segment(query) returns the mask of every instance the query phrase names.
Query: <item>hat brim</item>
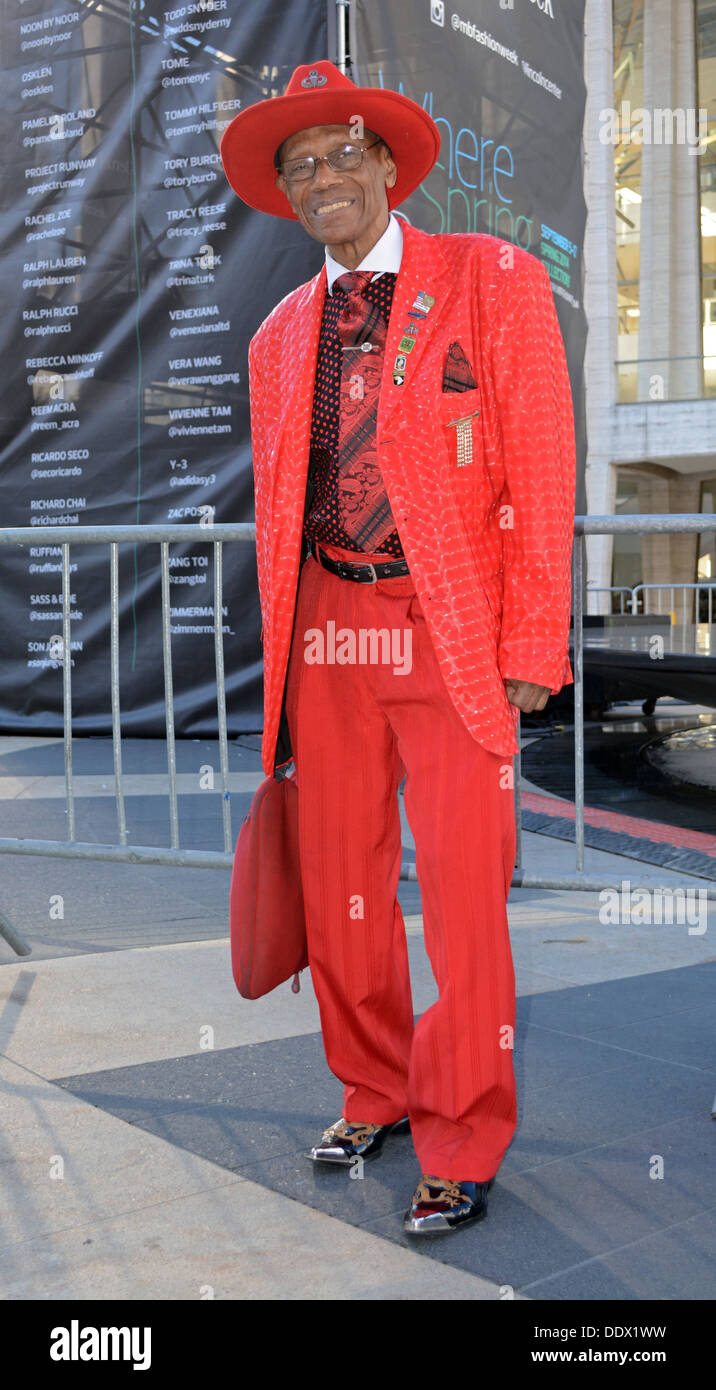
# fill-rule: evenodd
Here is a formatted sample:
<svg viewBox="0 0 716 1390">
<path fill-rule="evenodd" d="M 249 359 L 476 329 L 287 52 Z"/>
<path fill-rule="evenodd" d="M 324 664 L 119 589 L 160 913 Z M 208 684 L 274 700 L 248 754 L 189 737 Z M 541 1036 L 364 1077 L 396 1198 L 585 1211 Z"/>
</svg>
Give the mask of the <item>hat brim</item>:
<svg viewBox="0 0 716 1390">
<path fill-rule="evenodd" d="M 366 129 L 380 136 L 390 147 L 397 169 L 395 186 L 386 189 L 389 208 L 397 207 L 416 189 L 434 166 L 440 150 L 440 132 L 430 115 L 409 98 L 389 90 L 357 87 L 354 91 L 313 92 L 273 98 L 256 103 L 238 114 L 227 127 L 220 142 L 220 152 L 227 179 L 235 193 L 252 208 L 294 221 L 299 220 L 286 197 L 275 183 L 274 153 L 284 140 L 301 130 L 320 125 L 352 124 L 359 115 Z"/>
</svg>

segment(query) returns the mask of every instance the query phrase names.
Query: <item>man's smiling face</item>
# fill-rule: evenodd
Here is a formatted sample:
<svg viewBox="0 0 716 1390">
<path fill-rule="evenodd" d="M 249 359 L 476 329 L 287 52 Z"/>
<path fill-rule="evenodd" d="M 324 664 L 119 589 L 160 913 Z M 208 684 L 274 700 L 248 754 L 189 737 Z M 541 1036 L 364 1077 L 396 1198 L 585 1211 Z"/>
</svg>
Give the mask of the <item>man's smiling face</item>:
<svg viewBox="0 0 716 1390">
<path fill-rule="evenodd" d="M 372 146 L 364 155 L 360 167 L 351 171 L 335 172 L 325 161 L 319 164 L 312 178 L 296 183 L 289 183 L 282 174 L 277 175 L 277 185 L 286 196 L 299 220 L 310 236 L 326 245 L 336 260 L 350 268 L 357 266 L 387 228 L 389 213 L 386 190 L 394 186 L 397 176 L 397 168 L 388 149 L 373 131 L 365 131 L 361 139 L 353 138 L 350 125 L 323 125 L 302 130 L 285 140 L 280 148 L 281 163 L 307 155 L 322 156 L 348 143 L 364 147 Z"/>
</svg>

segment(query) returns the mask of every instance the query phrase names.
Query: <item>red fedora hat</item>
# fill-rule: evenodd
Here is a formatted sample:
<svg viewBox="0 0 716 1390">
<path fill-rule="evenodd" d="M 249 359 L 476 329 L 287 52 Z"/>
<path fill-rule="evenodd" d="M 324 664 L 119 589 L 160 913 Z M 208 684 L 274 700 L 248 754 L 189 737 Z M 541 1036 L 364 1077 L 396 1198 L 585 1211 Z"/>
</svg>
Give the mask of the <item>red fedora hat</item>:
<svg viewBox="0 0 716 1390">
<path fill-rule="evenodd" d="M 358 115 L 367 129 L 382 137 L 390 148 L 397 167 L 397 178 L 394 187 L 386 190 L 389 208 L 397 206 L 408 197 L 432 169 L 440 150 L 440 132 L 429 114 L 413 100 L 391 90 L 357 86 L 328 60 L 296 67 L 284 94 L 251 105 L 237 115 L 226 128 L 219 147 L 226 176 L 236 194 L 251 207 L 279 217 L 298 221 L 287 198 L 276 185 L 275 152 L 285 139 L 303 129 L 320 125 L 351 124 Z"/>
</svg>

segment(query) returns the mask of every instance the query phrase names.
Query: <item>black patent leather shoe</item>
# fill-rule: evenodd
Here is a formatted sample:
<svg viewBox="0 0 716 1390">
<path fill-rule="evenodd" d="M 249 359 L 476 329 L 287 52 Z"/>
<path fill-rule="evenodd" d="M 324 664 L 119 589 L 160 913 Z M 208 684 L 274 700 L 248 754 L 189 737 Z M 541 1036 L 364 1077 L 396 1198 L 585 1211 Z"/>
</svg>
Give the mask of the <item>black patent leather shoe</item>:
<svg viewBox="0 0 716 1390">
<path fill-rule="evenodd" d="M 307 1157 L 316 1162 L 346 1165 L 351 1163 L 358 1157 L 367 1160 L 378 1156 L 388 1135 L 392 1133 L 408 1133 L 410 1126 L 408 1117 L 387 1125 L 376 1125 L 372 1123 L 350 1122 L 342 1117 L 324 1132 L 320 1143 L 312 1148 Z"/>
<path fill-rule="evenodd" d="M 484 1182 L 447 1180 L 424 1174 L 412 1197 L 410 1207 L 404 1217 L 404 1229 L 411 1234 L 420 1235 L 444 1234 L 464 1225 L 479 1221 L 487 1215 L 487 1193 L 494 1183 L 494 1178 Z"/>
</svg>

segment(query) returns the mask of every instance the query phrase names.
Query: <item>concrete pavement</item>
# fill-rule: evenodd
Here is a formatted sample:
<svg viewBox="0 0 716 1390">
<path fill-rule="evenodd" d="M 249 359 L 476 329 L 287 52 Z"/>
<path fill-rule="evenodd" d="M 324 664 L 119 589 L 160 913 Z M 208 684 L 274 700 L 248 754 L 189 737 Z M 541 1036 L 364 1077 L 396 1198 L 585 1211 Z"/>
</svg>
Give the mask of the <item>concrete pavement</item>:
<svg viewBox="0 0 716 1390">
<path fill-rule="evenodd" d="M 684 925 L 603 924 L 597 894 L 512 889 L 508 911 L 519 992 L 515 1055 L 520 1111 L 518 1130 L 493 1189 L 486 1223 L 419 1246 L 402 1233 L 401 1217 L 419 1173 L 410 1136 L 396 1137 L 357 1182 L 340 1170 L 317 1172 L 303 1154 L 322 1128 L 340 1114 L 341 1087 L 324 1063 L 316 1001 L 307 971 L 298 996 L 286 985 L 264 1000 L 243 1001 L 232 986 L 227 933 L 228 874 L 2 857 L 3 910 L 11 901 L 17 926 L 40 944 L 32 956 L 19 960 L 0 942 L 0 1049 L 2 1228 L 0 1235 L 0 1299 L 428 1300 L 714 1298 L 716 1215 L 712 1157 L 714 904 L 702 935 Z M 416 1016 L 437 994 L 424 946 L 416 885 L 401 883 Z M 587 869 L 704 888 L 706 881 L 587 847 Z M 524 832 L 524 866 L 570 873 L 575 850 L 564 841 Z M 27 757 L 46 765 L 54 743 L 9 748 L 0 740 L 0 779 L 28 777 Z M 33 786 L 35 836 L 47 835 L 55 813 Z M 59 884 L 66 914 L 34 932 Z M 156 808 L 156 788 L 137 788 L 136 821 L 144 794 Z M 252 787 L 237 784 L 239 810 Z M 195 823 L 182 793 L 183 823 Z M 404 846 L 411 853 L 411 832 L 404 818 Z"/>
</svg>

